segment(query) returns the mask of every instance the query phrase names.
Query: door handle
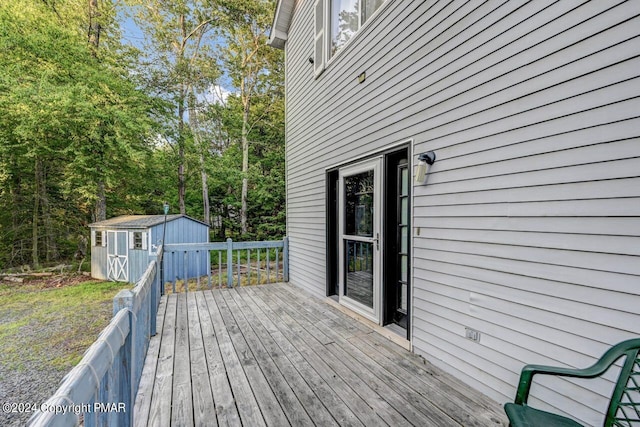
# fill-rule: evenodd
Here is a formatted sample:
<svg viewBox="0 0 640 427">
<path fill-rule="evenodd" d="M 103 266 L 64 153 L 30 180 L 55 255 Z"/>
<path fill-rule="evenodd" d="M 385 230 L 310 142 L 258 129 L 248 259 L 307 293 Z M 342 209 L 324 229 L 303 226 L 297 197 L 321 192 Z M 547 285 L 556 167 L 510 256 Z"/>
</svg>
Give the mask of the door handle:
<svg viewBox="0 0 640 427">
<path fill-rule="evenodd" d="M 379 233 L 376 233 L 376 237 L 375 239 L 376 245 L 376 249 L 378 250 L 380 249 L 379 244 Z"/>
</svg>

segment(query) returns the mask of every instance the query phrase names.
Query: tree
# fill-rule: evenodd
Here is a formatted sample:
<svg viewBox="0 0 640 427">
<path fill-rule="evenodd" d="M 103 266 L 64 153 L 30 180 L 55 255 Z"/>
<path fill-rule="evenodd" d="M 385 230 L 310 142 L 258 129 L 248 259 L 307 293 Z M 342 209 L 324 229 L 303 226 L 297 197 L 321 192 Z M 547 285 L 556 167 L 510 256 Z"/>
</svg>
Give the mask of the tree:
<svg viewBox="0 0 640 427">
<path fill-rule="evenodd" d="M 240 217 L 242 235 L 246 234 L 248 230 L 249 153 L 250 135 L 253 127 L 266 117 L 252 114 L 252 104 L 257 97 L 269 97 L 271 92 L 281 91 L 283 74 L 271 72 L 278 69 L 283 60 L 282 52 L 271 48 L 266 45 L 272 17 L 274 2 L 265 0 L 248 1 L 242 0 L 224 2 L 225 6 L 224 18 L 221 22 L 221 37 L 225 40 L 221 47 L 223 67 L 237 89 L 242 108 L 242 123 L 241 134 L 242 156 L 242 184 Z"/>
<path fill-rule="evenodd" d="M 136 88 L 127 69 L 122 66 L 129 61 L 119 52 L 102 48 L 98 56 L 91 48 L 84 33 L 79 30 L 88 19 L 77 1 L 51 2 L 28 0 L 0 4 L 0 50 L 4 53 L 0 65 L 0 158 L 0 166 L 5 172 L 0 175 L 0 202 L 9 214 L 0 216 L 0 229 L 8 231 L 1 234 L 0 266 L 28 262 L 37 267 L 41 261 L 52 261 L 73 254 L 78 245 L 68 242 L 71 236 L 77 236 L 94 211 L 100 183 L 104 183 L 105 192 L 117 193 L 121 180 L 131 179 L 147 151 L 150 133 L 154 123 L 151 113 L 158 104 Z"/>
<path fill-rule="evenodd" d="M 180 212 L 186 214 L 187 151 L 190 134 L 187 113 L 196 109 L 195 104 L 200 94 L 216 81 L 219 74 L 214 60 L 211 54 L 209 34 L 217 19 L 217 12 L 214 2 L 203 0 L 179 0 L 170 2 L 159 0 L 130 0 L 131 5 L 137 6 L 136 22 L 148 37 L 149 43 L 146 61 L 148 88 L 174 104 L 175 122 L 173 133 L 167 136 L 175 150 L 177 158 L 178 201 Z"/>
</svg>

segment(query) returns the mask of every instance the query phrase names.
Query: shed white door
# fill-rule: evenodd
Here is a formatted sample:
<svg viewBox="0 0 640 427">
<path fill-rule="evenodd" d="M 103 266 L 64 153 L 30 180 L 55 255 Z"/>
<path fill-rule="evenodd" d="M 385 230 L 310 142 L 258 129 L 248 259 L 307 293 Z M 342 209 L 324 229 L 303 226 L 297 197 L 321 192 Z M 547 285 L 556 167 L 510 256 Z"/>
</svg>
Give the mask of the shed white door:
<svg viewBox="0 0 640 427">
<path fill-rule="evenodd" d="M 107 279 L 115 281 L 128 281 L 128 231 L 107 231 L 107 264 Z"/>
<path fill-rule="evenodd" d="M 339 173 L 340 237 L 339 247 L 340 267 L 340 290 L 339 299 L 340 303 L 379 324 L 381 316 L 381 278 L 380 274 L 381 248 L 380 222 L 381 204 L 381 159 L 379 158 L 340 169 Z"/>
</svg>

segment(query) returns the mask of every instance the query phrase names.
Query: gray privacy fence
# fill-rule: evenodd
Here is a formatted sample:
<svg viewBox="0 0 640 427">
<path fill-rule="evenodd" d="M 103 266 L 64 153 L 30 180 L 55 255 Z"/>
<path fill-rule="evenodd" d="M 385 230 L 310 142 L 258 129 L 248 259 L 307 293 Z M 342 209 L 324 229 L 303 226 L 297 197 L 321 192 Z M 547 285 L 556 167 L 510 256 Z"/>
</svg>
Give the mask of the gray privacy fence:
<svg viewBox="0 0 640 427">
<path fill-rule="evenodd" d="M 282 281 L 287 283 L 289 279 L 288 249 L 288 237 L 280 241 L 269 241 L 235 242 L 229 238 L 226 242 L 191 244 L 166 244 L 164 253 L 161 282 L 163 286 L 170 285 L 172 292 L 206 289 L 210 289 L 214 286 L 220 287 L 225 286 L 230 287 L 251 284 L 258 284 Z"/>
<path fill-rule="evenodd" d="M 29 425 L 34 427 L 51 426 L 72 426 L 79 425 L 82 418 L 85 426 L 131 426 L 133 421 L 133 405 L 139 385 L 150 336 L 155 335 L 155 320 L 160 298 L 157 263 L 154 259 L 150 264 L 142 277 L 132 290 L 122 290 L 114 298 L 114 316 L 109 324 L 85 353 L 79 364 L 74 367 L 66 376 L 54 396 L 47 400 L 32 417 Z"/>
<path fill-rule="evenodd" d="M 187 285 L 192 278 L 199 284 L 205 280 L 210 289 L 215 281 L 221 286 L 224 273 L 224 283 L 229 287 L 252 282 L 252 276 L 258 283 L 274 281 L 288 281 L 288 241 L 285 237 L 282 241 L 268 242 L 234 242 L 229 239 L 223 243 L 166 245 L 159 248 L 157 259 L 150 262 L 144 274 L 132 290 L 122 290 L 114 298 L 112 320 L 86 352 L 80 362 L 65 377 L 55 394 L 40 406 L 29 422 L 30 427 L 78 426 L 82 423 L 87 427 L 100 426 L 119 426 L 127 427 L 133 425 L 133 408 L 141 377 L 150 337 L 156 334 L 156 319 L 160 298 L 164 293 L 164 280 L 171 282 L 174 292 L 179 279 Z M 190 270 L 193 265 L 204 268 L 205 274 L 201 276 L 202 269 Z M 193 277 L 188 271 L 197 271 Z"/>
</svg>

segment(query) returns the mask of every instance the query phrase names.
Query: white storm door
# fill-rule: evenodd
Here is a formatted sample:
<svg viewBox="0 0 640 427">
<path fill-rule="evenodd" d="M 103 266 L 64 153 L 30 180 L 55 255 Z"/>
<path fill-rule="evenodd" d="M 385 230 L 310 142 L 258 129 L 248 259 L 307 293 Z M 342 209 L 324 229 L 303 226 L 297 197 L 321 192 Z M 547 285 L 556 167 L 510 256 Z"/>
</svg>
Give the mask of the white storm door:
<svg viewBox="0 0 640 427">
<path fill-rule="evenodd" d="M 127 282 L 128 280 L 128 231 L 107 231 L 107 278 L 114 281 Z"/>
<path fill-rule="evenodd" d="M 339 273 L 339 302 L 349 308 L 375 322 L 380 324 L 382 291 L 381 280 L 381 203 L 382 199 L 381 190 L 382 158 L 378 158 L 340 169 L 339 174 Z"/>
</svg>

